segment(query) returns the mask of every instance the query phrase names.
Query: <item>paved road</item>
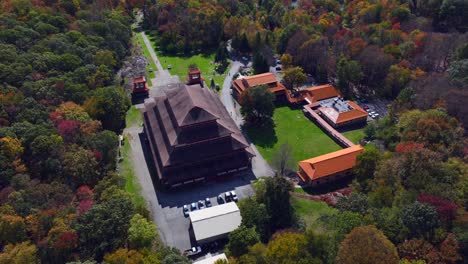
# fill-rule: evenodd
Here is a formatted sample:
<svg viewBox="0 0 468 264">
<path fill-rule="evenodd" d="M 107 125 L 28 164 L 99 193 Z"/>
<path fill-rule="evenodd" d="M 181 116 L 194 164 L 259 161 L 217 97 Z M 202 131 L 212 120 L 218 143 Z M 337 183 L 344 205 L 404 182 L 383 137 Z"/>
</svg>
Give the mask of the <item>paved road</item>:
<svg viewBox="0 0 468 264">
<path fill-rule="evenodd" d="M 230 66 L 229 72 L 225 79 L 220 95 L 221 100 L 227 110 L 232 116 L 237 126 L 240 128 L 243 123 L 243 119 L 240 113 L 240 108 L 239 104 L 235 102 L 231 94 L 231 84 L 234 74 L 238 72 L 240 67 L 243 65 L 240 61 L 233 61 Z M 273 176 L 274 172 L 273 170 L 259 152 L 254 144 L 251 143 L 250 146 L 255 151 L 256 157 L 252 161 L 252 170 L 256 177 L 267 176 Z"/>
<path fill-rule="evenodd" d="M 156 193 L 150 173 L 147 166 L 139 135 L 142 131 L 142 128 L 137 125 L 125 129 L 124 133 L 127 137 L 131 150 L 131 154 L 134 172 L 138 179 L 141 189 L 141 194 L 147 203 L 153 219 L 158 227 L 161 240 L 167 244 L 174 240 L 171 235 L 160 231 L 169 229 L 169 224 L 166 220 L 164 215 L 160 213 L 162 209 L 157 198 Z"/>
<path fill-rule="evenodd" d="M 169 71 L 164 69 L 161 64 L 154 50 L 148 37 L 143 30 L 140 34 L 142 35 L 144 42 L 148 49 L 151 57 L 155 64 L 157 68 L 157 71 L 155 72 L 156 78 L 152 79 L 153 87 L 157 88 L 158 86 L 162 86 L 173 83 L 178 83 L 180 79 L 176 76 L 171 75 Z"/>
</svg>

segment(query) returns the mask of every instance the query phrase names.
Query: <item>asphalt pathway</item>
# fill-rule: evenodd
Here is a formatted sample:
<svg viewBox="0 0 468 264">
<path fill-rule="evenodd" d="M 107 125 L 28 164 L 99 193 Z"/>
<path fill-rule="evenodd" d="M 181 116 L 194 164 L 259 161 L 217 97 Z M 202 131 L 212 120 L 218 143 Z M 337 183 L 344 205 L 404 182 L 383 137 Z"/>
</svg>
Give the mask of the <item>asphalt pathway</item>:
<svg viewBox="0 0 468 264">
<path fill-rule="evenodd" d="M 162 232 L 162 230 L 170 230 L 170 225 L 165 216 L 162 212 L 162 208 L 158 200 L 151 176 L 146 162 L 141 140 L 140 136 L 144 129 L 138 123 L 124 129 L 124 133 L 127 138 L 131 148 L 131 156 L 135 175 L 138 179 L 141 189 L 141 194 L 147 203 L 153 219 L 158 227 L 160 237 L 165 244 L 170 245 L 175 245 L 173 233 L 169 232 Z M 156 78 L 152 80 L 153 85 L 150 89 L 150 95 L 156 94 L 159 86 L 180 82 L 177 76 L 173 76 L 166 70 L 164 70 L 155 53 L 147 36 L 144 32 L 141 32 L 145 44 L 150 52 L 151 58 L 157 67 Z M 131 107 L 141 108 L 144 104 L 139 104 Z"/>
<path fill-rule="evenodd" d="M 228 74 L 224 80 L 223 87 L 219 96 L 222 102 L 227 110 L 231 115 L 237 126 L 238 126 L 240 129 L 244 121 L 240 113 L 240 108 L 239 103 L 235 102 L 231 94 L 231 83 L 234 75 L 238 72 L 240 68 L 243 64 L 239 61 L 232 61 L 230 67 Z M 250 146 L 254 151 L 256 155 L 252 161 L 252 170 L 256 177 L 267 176 L 273 176 L 274 172 L 268 163 L 262 156 L 253 143 L 250 143 Z"/>
</svg>

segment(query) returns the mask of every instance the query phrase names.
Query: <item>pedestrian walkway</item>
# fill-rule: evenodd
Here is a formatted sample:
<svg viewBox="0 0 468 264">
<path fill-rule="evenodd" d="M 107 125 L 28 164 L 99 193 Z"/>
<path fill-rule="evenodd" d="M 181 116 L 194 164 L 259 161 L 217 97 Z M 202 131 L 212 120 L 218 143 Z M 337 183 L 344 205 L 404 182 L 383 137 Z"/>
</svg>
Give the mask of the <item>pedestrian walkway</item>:
<svg viewBox="0 0 468 264">
<path fill-rule="evenodd" d="M 154 62 L 156 66 L 157 69 L 155 73 L 156 77 L 157 78 L 151 79 L 153 86 L 152 88 L 157 88 L 165 86 L 169 84 L 179 83 L 180 81 L 178 77 L 178 76 L 171 75 L 169 71 L 164 69 L 157 56 L 154 50 L 148 37 L 143 30 L 141 33 L 144 43 L 146 46 L 150 54 L 151 58 Z"/>
<path fill-rule="evenodd" d="M 321 127 L 338 143 L 343 147 L 347 148 L 348 147 L 354 146 L 355 144 L 353 143 L 345 137 L 339 132 L 331 126 L 318 114 L 311 108 L 311 105 L 305 105 L 304 108 L 314 121 Z"/>
</svg>

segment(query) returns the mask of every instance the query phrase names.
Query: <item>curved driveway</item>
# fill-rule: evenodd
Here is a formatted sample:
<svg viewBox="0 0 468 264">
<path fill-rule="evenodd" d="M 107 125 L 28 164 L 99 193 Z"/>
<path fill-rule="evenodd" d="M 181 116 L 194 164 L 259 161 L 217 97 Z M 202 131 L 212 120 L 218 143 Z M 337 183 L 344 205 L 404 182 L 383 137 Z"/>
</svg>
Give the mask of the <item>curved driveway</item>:
<svg viewBox="0 0 468 264">
<path fill-rule="evenodd" d="M 239 70 L 242 65 L 242 63 L 238 61 L 232 61 L 230 66 L 228 76 L 224 79 L 223 87 L 219 96 L 226 109 L 230 113 L 236 124 L 240 129 L 243 122 L 238 103 L 235 102 L 231 94 L 231 86 L 232 78 Z M 254 144 L 250 142 L 250 146 L 254 151 L 257 156 L 253 158 L 252 163 L 252 170 L 256 177 L 267 176 L 273 176 L 274 172 L 273 170 L 259 152 Z M 248 138 L 247 135 L 243 134 Z"/>
</svg>

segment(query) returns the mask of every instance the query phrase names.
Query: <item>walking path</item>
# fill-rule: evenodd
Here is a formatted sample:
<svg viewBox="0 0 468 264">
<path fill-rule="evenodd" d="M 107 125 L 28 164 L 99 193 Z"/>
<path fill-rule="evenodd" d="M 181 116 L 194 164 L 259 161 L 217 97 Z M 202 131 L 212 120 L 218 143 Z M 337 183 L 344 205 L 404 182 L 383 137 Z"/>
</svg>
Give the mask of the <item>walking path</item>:
<svg viewBox="0 0 468 264">
<path fill-rule="evenodd" d="M 243 119 L 240 113 L 240 108 L 239 104 L 235 102 L 231 94 L 231 85 L 232 79 L 235 73 L 237 73 L 242 65 L 242 63 L 238 61 L 232 61 L 229 72 L 224 81 L 222 90 L 219 96 L 222 102 L 227 110 L 231 115 L 237 126 L 240 128 L 243 123 Z M 252 160 L 252 170 L 256 177 L 267 176 L 274 176 L 274 171 L 267 162 L 262 156 L 254 144 L 250 142 L 250 147 L 252 148 L 256 155 Z"/>
<path fill-rule="evenodd" d="M 143 30 L 141 33 L 140 33 L 147 48 L 150 54 L 151 58 L 154 62 L 156 66 L 157 70 L 155 73 L 156 77 L 153 79 L 151 79 L 154 88 L 161 87 L 165 86 L 166 85 L 179 82 L 179 80 L 178 76 L 175 76 L 171 75 L 169 71 L 164 69 L 159 60 L 154 50 L 148 37 Z"/>
<path fill-rule="evenodd" d="M 331 126 L 321 117 L 309 106 L 311 105 L 305 105 L 304 108 L 311 116 L 313 120 L 317 122 L 319 125 L 321 127 L 338 143 L 343 147 L 350 147 L 355 145 L 354 143 L 349 140 L 339 132 Z"/>
</svg>

